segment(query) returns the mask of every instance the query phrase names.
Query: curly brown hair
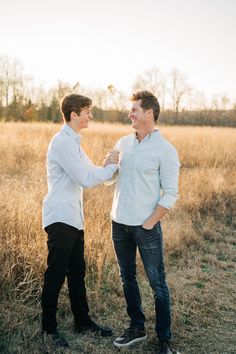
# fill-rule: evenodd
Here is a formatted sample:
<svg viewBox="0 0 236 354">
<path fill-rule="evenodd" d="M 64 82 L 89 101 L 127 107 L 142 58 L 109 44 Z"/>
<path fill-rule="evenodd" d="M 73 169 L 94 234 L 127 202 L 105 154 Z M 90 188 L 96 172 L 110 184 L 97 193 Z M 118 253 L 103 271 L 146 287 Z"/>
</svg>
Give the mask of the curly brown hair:
<svg viewBox="0 0 236 354">
<path fill-rule="evenodd" d="M 66 122 L 69 122 L 70 120 L 70 115 L 73 111 L 79 115 L 82 109 L 86 107 L 90 107 L 92 104 L 92 100 L 89 98 L 85 96 L 77 94 L 70 94 L 68 95 L 67 95 L 62 99 L 60 108 L 64 118 Z"/>
<path fill-rule="evenodd" d="M 154 110 L 153 111 L 154 118 L 155 122 L 157 122 L 160 112 L 160 105 L 157 98 L 154 96 L 152 92 L 145 90 L 143 91 L 139 91 L 135 93 L 133 93 L 131 97 L 131 101 L 134 101 L 141 100 L 140 106 L 145 110 L 150 109 Z"/>
</svg>

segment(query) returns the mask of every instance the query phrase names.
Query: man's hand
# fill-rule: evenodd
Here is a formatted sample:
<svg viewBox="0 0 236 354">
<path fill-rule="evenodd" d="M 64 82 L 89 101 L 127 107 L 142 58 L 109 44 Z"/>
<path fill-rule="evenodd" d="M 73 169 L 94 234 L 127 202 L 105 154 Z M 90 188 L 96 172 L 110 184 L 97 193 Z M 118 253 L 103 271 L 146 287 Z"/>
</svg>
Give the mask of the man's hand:
<svg viewBox="0 0 236 354">
<path fill-rule="evenodd" d="M 143 223 L 142 227 L 147 230 L 151 230 L 157 222 L 161 220 L 161 219 L 168 211 L 168 209 L 167 209 L 162 206 L 158 204 L 155 209 L 152 215 Z"/>
<path fill-rule="evenodd" d="M 146 220 L 142 226 L 144 229 L 149 230 L 153 229 L 153 228 L 155 224 L 152 223 L 154 222 L 151 222 L 147 220 L 147 222 Z"/>
<path fill-rule="evenodd" d="M 118 164 L 119 160 L 119 151 L 115 150 L 110 150 L 106 156 L 103 162 L 103 165 L 104 167 L 108 165 L 109 164 Z"/>
</svg>

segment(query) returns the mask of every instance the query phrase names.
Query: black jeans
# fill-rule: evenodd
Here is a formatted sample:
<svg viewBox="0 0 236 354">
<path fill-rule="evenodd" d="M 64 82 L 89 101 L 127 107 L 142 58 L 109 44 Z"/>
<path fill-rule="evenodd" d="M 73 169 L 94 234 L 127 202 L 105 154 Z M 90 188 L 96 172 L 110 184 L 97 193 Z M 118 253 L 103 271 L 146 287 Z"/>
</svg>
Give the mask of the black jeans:
<svg viewBox="0 0 236 354">
<path fill-rule="evenodd" d="M 127 312 L 130 318 L 130 326 L 142 329 L 144 328 L 145 318 L 141 303 L 141 298 L 136 276 L 136 253 L 138 248 L 149 282 L 154 294 L 156 318 L 156 325 L 155 327 L 157 335 L 160 340 L 171 340 L 171 308 L 169 290 L 165 278 L 163 258 L 163 239 L 161 226 L 160 222 L 154 226 L 152 230 L 147 230 L 141 226 L 129 226 L 112 221 L 112 233 L 115 251 L 118 260 L 127 307 Z"/>
<path fill-rule="evenodd" d="M 49 333 L 53 331 L 57 328 L 57 324 L 56 317 L 58 298 L 60 290 L 67 276 L 71 308 L 74 316 L 75 322 L 82 324 L 88 324 L 90 321 L 88 305 L 86 295 L 86 291 L 84 279 L 85 275 L 84 244 L 84 231 L 75 228 L 64 223 L 56 222 L 44 228 L 48 235 L 48 257 L 47 262 L 48 266 L 44 276 L 44 282 L 41 301 L 43 313 L 42 316 L 42 329 Z"/>
</svg>

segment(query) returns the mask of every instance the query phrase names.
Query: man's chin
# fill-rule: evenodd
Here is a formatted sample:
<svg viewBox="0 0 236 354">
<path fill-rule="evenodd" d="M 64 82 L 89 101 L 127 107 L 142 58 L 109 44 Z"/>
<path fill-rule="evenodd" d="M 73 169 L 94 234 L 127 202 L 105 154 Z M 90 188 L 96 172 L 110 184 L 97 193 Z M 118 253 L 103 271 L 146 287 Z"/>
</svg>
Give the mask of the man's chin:
<svg viewBox="0 0 236 354">
<path fill-rule="evenodd" d="M 87 125 L 84 125 L 79 128 L 79 130 L 81 130 L 85 129 L 89 127 L 88 123 Z"/>
</svg>

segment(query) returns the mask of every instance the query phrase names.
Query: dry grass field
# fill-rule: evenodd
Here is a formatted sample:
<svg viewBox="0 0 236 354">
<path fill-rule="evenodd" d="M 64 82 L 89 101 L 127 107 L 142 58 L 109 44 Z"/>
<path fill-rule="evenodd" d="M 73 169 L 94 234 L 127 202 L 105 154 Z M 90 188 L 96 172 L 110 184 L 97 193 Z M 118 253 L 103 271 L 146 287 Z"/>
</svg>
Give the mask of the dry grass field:
<svg viewBox="0 0 236 354">
<path fill-rule="evenodd" d="M 177 148 L 181 160 L 180 197 L 174 209 L 163 219 L 166 273 L 172 296 L 173 316 L 173 342 L 182 354 L 216 353 L 221 354 L 236 353 L 235 289 L 236 259 L 236 130 L 228 128 L 168 127 L 161 126 L 160 130 Z M 47 188 L 46 181 L 45 155 L 50 138 L 60 129 L 60 125 L 34 123 L 30 124 L 16 123 L 0 123 L 0 160 L 1 164 L 0 191 L 0 352 L 12 354 L 38 354 L 45 353 L 40 334 L 40 298 L 42 279 L 46 264 L 46 235 L 41 228 L 41 204 Z M 113 187 L 100 186 L 85 191 L 85 218 L 87 273 L 86 280 L 91 313 L 94 319 L 113 328 L 114 336 L 120 334 L 128 322 L 122 290 L 110 235 L 110 220 L 109 215 L 113 191 Z M 60 295 L 58 317 L 59 327 L 71 344 L 71 349 L 63 353 L 95 353 L 111 354 L 119 351 L 113 347 L 111 339 L 101 339 L 92 334 L 83 336 L 73 334 L 73 320 L 71 315 L 66 285 Z M 127 126 L 97 124 L 93 123 L 90 128 L 83 132 L 83 145 L 88 154 L 96 164 L 101 164 L 105 154 L 120 137 L 130 132 L 131 128 Z M 123 351 L 123 353 L 156 353 L 157 345 L 154 330 L 154 305 L 151 291 L 139 261 L 139 280 L 142 292 L 143 304 L 147 319 L 148 340 L 141 345 Z M 48 353 L 64 352 L 53 350 L 49 345 L 47 349 Z"/>
</svg>

